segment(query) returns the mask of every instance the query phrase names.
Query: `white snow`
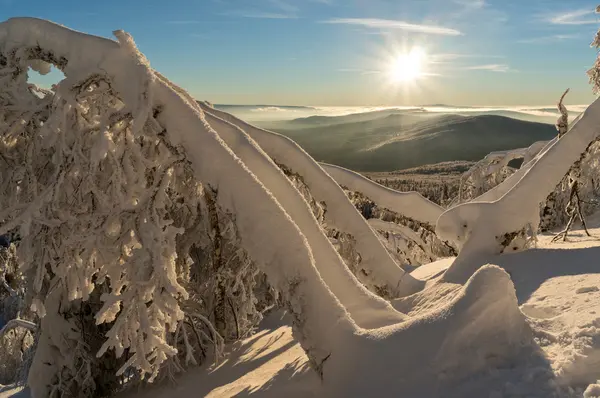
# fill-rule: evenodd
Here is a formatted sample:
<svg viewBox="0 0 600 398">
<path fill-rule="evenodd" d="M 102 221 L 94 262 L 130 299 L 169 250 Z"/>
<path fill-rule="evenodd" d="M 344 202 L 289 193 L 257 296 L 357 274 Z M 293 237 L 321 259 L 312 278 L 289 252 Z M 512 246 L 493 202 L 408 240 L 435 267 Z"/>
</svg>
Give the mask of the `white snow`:
<svg viewBox="0 0 600 398">
<path fill-rule="evenodd" d="M 361 256 L 361 266 L 365 271 L 366 283 L 381 286 L 389 286 L 399 294 L 406 295 L 422 289 L 422 285 L 399 267 L 384 248 L 376 235 L 369 226 L 366 221 L 354 207 L 338 184 L 297 144 L 285 136 L 255 127 L 225 112 L 217 110 L 201 102 L 202 110 L 229 122 L 239 127 L 254 140 L 272 159 L 289 167 L 295 172 L 302 175 L 316 201 L 327 203 L 327 210 L 325 214 L 327 223 L 345 232 L 349 233 L 356 239 L 357 249 Z"/>
<path fill-rule="evenodd" d="M 482 256 L 499 252 L 499 238 L 505 234 L 515 232 L 529 226 L 536 230 L 540 220 L 539 206 L 554 189 L 572 165 L 599 134 L 597 126 L 600 121 L 600 100 L 595 100 L 582 116 L 562 138 L 553 140 L 530 162 L 508 179 L 497 187 L 496 192 L 506 192 L 496 200 L 490 201 L 477 200 L 454 207 L 441 214 L 436 226 L 436 232 L 441 239 L 455 242 L 460 250 L 458 258 L 445 275 L 447 280 L 464 281 L 472 274 Z"/>
<path fill-rule="evenodd" d="M 264 152 L 241 128 L 206 111 L 204 115 L 207 123 L 262 183 L 278 201 L 293 220 L 306 238 L 312 252 L 317 270 L 327 285 L 359 326 L 369 328 L 382 326 L 403 320 L 403 315 L 393 310 L 388 302 L 367 290 L 356 278 L 345 264 L 321 229 L 306 202 L 279 168 Z M 187 99 L 189 104 L 201 112 L 200 107 L 192 98 Z M 159 78 L 167 84 L 172 84 L 164 76 Z M 185 92 L 178 92 L 183 96 Z M 172 85 L 174 90 L 178 89 Z"/>
<path fill-rule="evenodd" d="M 339 184 L 348 188 L 351 190 L 360 192 L 381 206 L 402 215 L 434 226 L 437 220 L 444 210 L 442 207 L 430 201 L 417 192 L 400 192 L 383 186 L 371 180 L 356 172 L 334 165 L 320 163 L 321 167 Z"/>
<path fill-rule="evenodd" d="M 541 352 L 527 351 L 508 366 L 487 364 L 487 370 L 470 375 L 441 389 L 445 378 L 453 378 L 439 369 L 432 375 L 423 359 L 427 357 L 419 342 L 427 339 L 424 335 L 414 336 L 408 343 L 417 346 L 422 356 L 409 363 L 417 372 L 424 373 L 428 377 L 416 391 L 400 395 L 390 391 L 379 390 L 376 383 L 366 386 L 367 392 L 358 389 L 338 394 L 324 393 L 324 386 L 307 368 L 307 360 L 292 336 L 286 319 L 277 314 L 266 320 L 257 334 L 232 347 L 233 353 L 229 360 L 214 370 L 197 370 L 183 376 L 175 387 L 167 386 L 140 394 L 127 394 L 125 398 L 187 398 L 191 396 L 224 397 L 249 394 L 256 397 L 359 397 L 370 396 L 385 397 L 434 398 L 459 397 L 464 398 L 497 397 L 560 398 L 597 397 L 600 390 L 600 384 L 593 384 L 600 379 L 600 364 L 597 360 L 600 349 L 600 293 L 596 291 L 584 294 L 575 293 L 577 288 L 583 286 L 600 286 L 600 267 L 596 264 L 600 249 L 600 239 L 585 237 L 581 231 L 575 231 L 571 243 L 550 244 L 551 235 L 540 237 L 540 248 L 531 251 L 499 256 L 492 260 L 509 272 L 514 283 L 519 306 L 524 313 Z M 408 350 L 395 356 L 384 352 L 379 358 L 383 368 L 392 368 L 398 379 L 413 377 L 403 371 L 402 364 L 412 352 Z M 419 267 L 411 274 L 420 279 L 430 279 L 448 267 L 451 258 Z M 490 314 L 501 322 L 509 322 L 509 318 L 502 317 L 497 309 L 490 309 Z M 468 331 L 461 331 L 459 337 L 477 347 L 475 341 L 469 339 Z M 600 229 L 591 229 L 592 235 L 600 237 Z M 386 372 L 379 367 L 364 372 Z M 371 376 L 363 373 L 358 379 L 367 379 Z M 440 325 L 440 331 L 449 331 Z"/>
<path fill-rule="evenodd" d="M 285 301 L 288 319 L 267 319 L 256 334 L 233 345 L 226 360 L 210 369 L 193 369 L 179 379 L 179 384 L 129 394 L 130 398 L 207 396 L 364 397 L 448 398 L 479 397 L 597 397 L 600 372 L 600 270 L 597 261 L 600 250 L 599 240 L 576 234 L 575 242 L 551 245 L 544 236 L 538 249 L 496 256 L 497 236 L 539 222 L 538 206 L 597 134 L 600 120 L 600 101 L 596 101 L 565 136 L 546 145 L 535 158 L 488 196 L 496 199 L 463 204 L 439 215 L 440 209 L 419 195 L 394 193 L 340 168 L 330 168 L 338 179 L 411 217 L 427 222 L 437 219 L 437 230 L 442 238 L 455 241 L 462 249 L 459 257 L 425 265 L 411 275 L 399 269 L 369 225 L 347 199 L 342 189 L 317 163 L 288 138 L 255 127 L 203 104 L 199 107 L 190 96 L 150 68 L 127 33 L 115 32 L 118 42 L 88 36 L 38 19 L 16 19 L 0 24 L 2 51 L 38 45 L 69 61 L 62 66 L 69 84 L 93 73 L 107 75 L 133 116 L 133 133 L 137 132 L 150 120 L 163 128 L 170 145 L 183 149 L 197 180 L 218 190 L 217 200 L 222 209 L 233 213 L 243 246 Z M 303 177 L 317 200 L 327 202 L 328 221 L 356 238 L 368 279 L 377 284 L 390 284 L 407 296 L 388 304 L 366 291 L 348 271 L 321 231 L 306 202 L 272 161 L 283 163 Z M 51 344 L 40 339 L 38 366 L 29 379 L 34 395 L 43 396 L 54 374 L 45 368 L 45 361 L 73 360 L 66 343 Z M 76 332 L 58 311 L 60 290 L 53 289 L 41 325 L 45 339 L 77 339 Z M 164 335 L 163 325 L 153 321 L 151 331 Z M 74 362 L 59 363 L 55 369 L 75 368 Z M 143 335 L 132 328 L 130 339 L 142 339 Z M 108 341 L 116 346 L 122 342 L 111 334 Z M 165 350 L 172 348 L 163 340 L 157 341 Z M 178 311 L 170 310 L 165 314 L 174 318 Z M 148 316 L 140 309 L 142 320 Z M 591 230 L 598 237 L 600 229 Z"/>
<path fill-rule="evenodd" d="M 512 150 L 492 152 L 474 165 L 461 177 L 461 183 L 459 191 L 458 202 L 464 202 L 465 188 L 466 183 L 476 196 L 476 201 L 489 201 L 499 199 L 512 185 L 506 184 L 501 188 L 505 191 L 498 189 L 493 189 L 500 184 L 496 184 L 491 190 L 487 185 L 487 180 L 492 178 L 496 180 L 502 177 L 500 173 L 512 160 L 522 158 L 523 160 L 522 166 L 527 165 L 540 151 L 548 145 L 548 141 L 538 141 L 526 148 L 520 148 Z"/>
</svg>

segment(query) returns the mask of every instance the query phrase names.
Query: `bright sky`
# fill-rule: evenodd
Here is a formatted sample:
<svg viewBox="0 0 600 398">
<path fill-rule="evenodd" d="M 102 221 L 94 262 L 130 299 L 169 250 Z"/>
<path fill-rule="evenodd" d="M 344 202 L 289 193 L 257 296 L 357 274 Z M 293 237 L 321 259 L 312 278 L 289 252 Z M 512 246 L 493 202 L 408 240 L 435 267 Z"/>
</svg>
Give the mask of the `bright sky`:
<svg viewBox="0 0 600 398">
<path fill-rule="evenodd" d="M 585 72 L 593 64 L 596 54 L 589 44 L 600 25 L 600 18 L 593 13 L 596 3 L 583 0 L 183 0 L 100 0 L 94 1 L 0 0 L 0 21 L 15 16 L 33 16 L 48 19 L 87 33 L 110 37 L 113 30 L 124 29 L 132 35 L 153 66 L 198 98 L 216 103 L 299 105 L 417 105 L 432 104 L 471 105 L 544 105 L 555 103 L 566 88 L 571 88 L 566 104 L 587 104 L 593 99 Z M 420 53 L 417 71 L 401 66 L 400 79 L 391 79 L 389 71 L 401 55 L 409 53 L 415 48 Z"/>
</svg>

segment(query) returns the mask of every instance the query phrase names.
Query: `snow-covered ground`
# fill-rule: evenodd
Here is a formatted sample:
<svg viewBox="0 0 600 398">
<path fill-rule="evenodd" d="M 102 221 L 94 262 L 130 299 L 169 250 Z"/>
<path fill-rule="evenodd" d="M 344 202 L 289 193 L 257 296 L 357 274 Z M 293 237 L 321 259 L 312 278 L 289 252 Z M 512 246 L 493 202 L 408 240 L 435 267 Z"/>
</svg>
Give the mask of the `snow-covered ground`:
<svg viewBox="0 0 600 398">
<path fill-rule="evenodd" d="M 592 221 L 595 227 L 590 230 L 592 237 L 588 237 L 580 230 L 573 231 L 567 242 L 551 243 L 552 235 L 541 235 L 538 248 L 513 254 L 502 255 L 490 261 L 504 268 L 512 277 L 521 309 L 533 331 L 538 347 L 509 366 L 488 369 L 464 380 L 454 387 L 463 397 L 492 398 L 525 397 L 596 397 L 592 384 L 600 379 L 600 247 L 600 217 Z M 293 339 L 289 320 L 285 313 L 277 312 L 265 319 L 256 334 L 229 347 L 230 353 L 224 361 L 208 369 L 198 369 L 187 372 L 174 384 L 168 383 L 139 391 L 122 393 L 121 398 L 256 397 L 284 397 L 289 398 L 320 397 L 321 381 L 308 365 L 308 360 L 299 344 Z M 420 267 L 411 274 L 417 278 L 432 282 L 450 265 L 452 259 L 445 259 Z M 26 391 L 8 389 L 0 392 L 0 398 L 17 397 L 29 397 Z M 393 367 L 398 358 L 381 358 Z"/>
<path fill-rule="evenodd" d="M 551 235 L 540 236 L 539 248 L 519 253 L 499 256 L 492 262 L 501 266 L 510 274 L 515 285 L 520 307 L 532 328 L 540 350 L 509 367 L 494 368 L 464 381 L 455 387 L 467 397 L 582 397 L 586 388 L 600 378 L 600 243 L 600 226 L 590 231 L 594 237 L 588 238 L 580 231 L 574 231 L 566 243 L 550 243 Z M 265 320 L 257 334 L 233 346 L 227 360 L 212 369 L 191 371 L 180 379 L 177 385 L 165 385 L 149 391 L 125 394 L 122 398 L 168 398 L 211 397 L 320 397 L 320 380 L 309 368 L 303 351 L 294 340 L 286 317 L 279 312 Z M 451 262 L 450 258 L 419 267 L 412 275 L 425 280 L 434 280 Z M 382 358 L 393 368 L 396 358 Z"/>
</svg>

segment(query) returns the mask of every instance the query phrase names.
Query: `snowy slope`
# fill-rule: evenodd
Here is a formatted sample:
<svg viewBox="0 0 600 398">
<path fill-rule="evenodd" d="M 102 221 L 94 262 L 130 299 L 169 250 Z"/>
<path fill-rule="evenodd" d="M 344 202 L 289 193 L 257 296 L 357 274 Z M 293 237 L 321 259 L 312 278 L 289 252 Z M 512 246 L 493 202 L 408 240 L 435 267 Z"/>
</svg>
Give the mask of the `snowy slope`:
<svg viewBox="0 0 600 398">
<path fill-rule="evenodd" d="M 563 244 L 550 244 L 551 236 L 541 236 L 539 249 L 497 257 L 491 262 L 499 264 L 510 273 L 515 286 L 520 307 L 532 327 L 542 353 L 532 354 L 513 367 L 491 369 L 485 373 L 466 379 L 446 396 L 454 396 L 455 392 L 466 398 L 496 397 L 567 398 L 582 397 L 587 386 L 600 378 L 600 266 L 596 263 L 600 252 L 600 238 L 584 238 L 583 233 L 575 231 L 571 242 Z M 184 376 L 176 387 L 165 386 L 152 391 L 135 394 L 126 394 L 124 398 L 168 398 L 253 396 L 258 398 L 282 397 L 295 398 L 319 396 L 320 382 L 307 368 L 307 359 L 292 337 L 290 328 L 280 314 L 276 314 L 264 322 L 258 333 L 235 346 L 231 358 L 211 371 L 199 370 Z M 439 274 L 451 261 L 443 260 L 420 267 L 412 275 L 427 280 Z M 399 359 L 393 358 L 381 358 L 393 367 Z M 600 237 L 600 227 L 592 230 L 593 236 Z"/>
<path fill-rule="evenodd" d="M 550 244 L 551 235 L 541 236 L 539 248 L 530 251 L 496 257 L 490 261 L 499 264 L 510 274 L 515 286 L 520 307 L 532 328 L 541 351 L 523 359 L 511 367 L 499 367 L 463 380 L 453 391 L 448 391 L 446 396 L 452 396 L 456 393 L 465 398 L 514 398 L 518 397 L 545 398 L 549 397 L 566 398 L 582 397 L 586 387 L 600 378 L 600 267 L 597 260 L 600 255 L 600 228 L 591 229 L 593 237 L 588 239 L 581 231 L 574 231 L 568 243 Z M 301 398 L 306 397 L 321 397 L 321 382 L 308 367 L 306 356 L 292 336 L 288 318 L 277 312 L 264 321 L 257 333 L 231 347 L 231 356 L 215 368 L 194 370 L 182 376 L 175 386 L 169 384 L 138 392 L 123 393 L 120 398 L 183 398 L 198 397 L 223 398 L 236 396 Z M 412 274 L 419 279 L 433 279 L 450 264 L 449 259 L 422 266 Z M 17 390 L 0 393 L 0 397 L 27 397 L 27 394 L 13 395 Z M 381 357 L 393 368 L 398 358 Z"/>
</svg>

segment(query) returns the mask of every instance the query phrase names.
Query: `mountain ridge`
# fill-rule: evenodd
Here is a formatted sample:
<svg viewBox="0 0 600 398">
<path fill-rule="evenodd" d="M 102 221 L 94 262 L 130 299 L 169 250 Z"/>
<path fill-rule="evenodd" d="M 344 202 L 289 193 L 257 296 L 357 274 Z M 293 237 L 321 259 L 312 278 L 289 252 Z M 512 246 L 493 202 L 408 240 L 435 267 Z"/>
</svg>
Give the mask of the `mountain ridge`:
<svg viewBox="0 0 600 398">
<path fill-rule="evenodd" d="M 556 128 L 549 124 L 519 120 L 505 116 L 493 115 L 473 115 L 417 113 L 401 113 L 383 114 L 379 118 L 355 121 L 349 121 L 345 116 L 331 117 L 335 122 L 315 125 L 297 125 L 297 122 L 281 122 L 267 127 L 293 139 L 317 160 L 360 171 L 371 172 L 381 172 L 398 170 L 430 164 L 451 161 L 476 161 L 493 151 L 514 149 L 528 146 L 534 142 L 553 138 L 556 134 Z"/>
</svg>

